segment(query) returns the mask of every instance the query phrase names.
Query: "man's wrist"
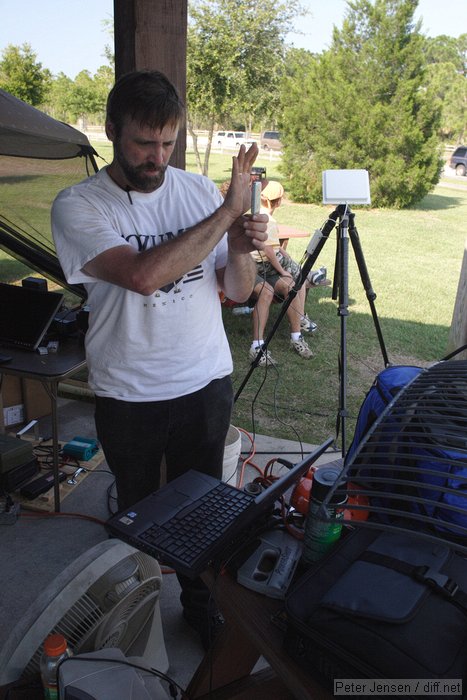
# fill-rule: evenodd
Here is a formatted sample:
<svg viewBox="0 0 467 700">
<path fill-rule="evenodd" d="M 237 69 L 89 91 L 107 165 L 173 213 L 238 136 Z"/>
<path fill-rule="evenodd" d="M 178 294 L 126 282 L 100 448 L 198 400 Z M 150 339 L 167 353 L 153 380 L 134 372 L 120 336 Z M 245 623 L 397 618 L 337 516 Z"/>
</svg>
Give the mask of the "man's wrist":
<svg viewBox="0 0 467 700">
<path fill-rule="evenodd" d="M 235 257 L 244 256 L 250 256 L 251 258 L 251 254 L 250 251 L 241 250 L 237 250 L 235 246 L 235 240 L 231 240 L 229 236 L 228 237 L 228 252 L 229 256 L 237 256 Z"/>
<path fill-rule="evenodd" d="M 221 216 L 226 218 L 229 222 L 225 230 L 228 230 L 242 215 L 234 212 L 228 207 L 224 201 L 221 205 L 218 210 L 220 212 Z"/>
</svg>

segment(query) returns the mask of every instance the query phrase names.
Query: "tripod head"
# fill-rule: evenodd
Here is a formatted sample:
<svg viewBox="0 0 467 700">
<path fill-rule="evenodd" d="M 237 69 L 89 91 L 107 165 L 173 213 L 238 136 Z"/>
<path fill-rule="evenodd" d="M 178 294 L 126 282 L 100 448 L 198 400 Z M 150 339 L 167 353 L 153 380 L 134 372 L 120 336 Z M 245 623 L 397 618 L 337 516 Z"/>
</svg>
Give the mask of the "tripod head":
<svg viewBox="0 0 467 700">
<path fill-rule="evenodd" d="M 339 204 L 342 202 L 349 204 L 369 204 L 371 203 L 368 171 L 363 169 L 356 169 L 352 170 L 324 170 L 322 173 L 323 204 Z"/>
</svg>

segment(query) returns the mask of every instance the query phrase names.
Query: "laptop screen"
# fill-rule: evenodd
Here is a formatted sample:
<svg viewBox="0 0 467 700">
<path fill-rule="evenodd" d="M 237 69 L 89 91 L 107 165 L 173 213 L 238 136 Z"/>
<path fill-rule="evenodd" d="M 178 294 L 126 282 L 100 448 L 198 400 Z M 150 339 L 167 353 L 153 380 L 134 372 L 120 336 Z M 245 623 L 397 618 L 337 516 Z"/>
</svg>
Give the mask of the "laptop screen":
<svg viewBox="0 0 467 700">
<path fill-rule="evenodd" d="M 0 283 L 0 344 L 18 347 L 23 349 L 36 350 L 60 307 L 63 301 L 63 294 L 56 292 L 43 291 L 10 284 Z"/>
</svg>

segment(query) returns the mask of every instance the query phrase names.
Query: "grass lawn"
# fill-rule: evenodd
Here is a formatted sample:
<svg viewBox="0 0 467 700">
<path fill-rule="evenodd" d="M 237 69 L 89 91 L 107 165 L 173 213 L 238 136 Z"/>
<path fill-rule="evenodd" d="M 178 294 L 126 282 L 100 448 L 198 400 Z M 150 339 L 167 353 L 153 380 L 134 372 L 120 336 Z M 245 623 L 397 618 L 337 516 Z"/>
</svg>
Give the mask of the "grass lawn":
<svg viewBox="0 0 467 700">
<path fill-rule="evenodd" d="M 390 363 L 420 364 L 439 359 L 445 354 L 464 251 L 465 232 L 459 224 L 467 213 L 467 188 L 458 191 L 439 186 L 418 207 L 403 211 L 354 208 L 355 222 L 372 289 L 376 295 L 375 307 Z M 349 304 L 346 318 L 339 313 L 338 301 L 332 298 L 332 288 L 318 288 L 309 292 L 307 303 L 308 314 L 320 326 L 309 342 L 316 356 L 310 361 L 303 360 L 288 349 L 288 327 L 285 317 L 268 347 L 279 364 L 277 371 L 269 370 L 265 378 L 263 370 L 257 369 L 236 402 L 237 424 L 256 428 L 257 432 L 277 435 L 293 439 L 297 433 L 303 441 L 316 442 L 333 432 L 339 407 L 339 360 L 342 338 L 346 340 L 348 363 L 347 407 L 349 412 L 347 444 L 352 433 L 359 406 L 376 373 L 384 367 L 382 351 L 378 340 L 369 302 L 353 250 L 350 246 L 348 270 Z M 235 359 L 234 379 L 237 386 L 248 369 L 247 353 L 251 322 L 247 316 L 233 316 L 226 308 L 224 316 Z M 311 232 L 322 226 L 330 209 L 323 206 L 286 204 L 277 211 L 277 220 Z M 315 265 L 326 264 L 329 278 L 334 279 L 337 233 L 335 229 L 327 240 Z M 289 243 L 289 250 L 296 259 L 301 259 L 307 244 L 299 239 Z M 279 307 L 274 307 L 271 320 L 279 313 Z M 263 378 L 265 382 L 256 398 L 256 393 Z"/>
<path fill-rule="evenodd" d="M 335 431 L 339 405 L 339 359 L 342 346 L 346 348 L 348 376 L 346 391 L 348 415 L 346 441 L 348 447 L 360 404 L 376 373 L 385 367 L 368 299 L 353 247 L 349 245 L 348 268 L 348 315 L 340 311 L 331 286 L 312 289 L 307 298 L 307 313 L 318 325 L 318 331 L 308 340 L 315 356 L 310 360 L 303 360 L 288 347 L 289 332 L 286 317 L 282 319 L 269 347 L 277 363 L 277 368 L 257 368 L 245 383 L 249 367 L 248 349 L 251 341 L 251 316 L 234 316 L 229 308 L 222 309 L 234 360 L 233 380 L 236 393 L 244 383 L 235 405 L 233 423 L 250 431 L 307 442 L 319 442 Z M 449 333 L 465 244 L 465 232 L 462 223 L 467 219 L 467 178 L 446 178 L 417 206 L 407 210 L 384 210 L 367 207 L 354 207 L 355 223 L 371 289 L 376 294 L 375 307 L 390 363 L 422 364 L 439 359 L 446 353 Z M 277 221 L 307 231 L 310 235 L 323 225 L 332 208 L 327 206 L 294 204 L 286 199 L 276 214 Z M 0 277 L 2 281 L 14 282 L 32 273 L 29 268 L 0 251 Z M 325 265 L 332 280 L 335 276 L 337 232 L 334 228 L 316 260 L 315 267 Z M 229 178 L 231 155 L 212 153 L 209 176 L 218 184 Z M 266 166 L 268 178 L 281 179 L 278 160 L 271 160 L 266 156 L 259 159 L 257 165 Z M 289 241 L 288 251 L 299 261 L 306 251 L 307 238 Z M 109 144 L 99 142 L 93 145 L 107 163 L 112 158 Z M 9 184 L 14 197 L 26 190 L 20 181 Z M 273 305 L 267 332 L 280 313 L 281 306 Z M 187 153 L 187 170 L 196 171 L 194 154 Z M 44 202 L 48 194 L 44 189 Z"/>
</svg>

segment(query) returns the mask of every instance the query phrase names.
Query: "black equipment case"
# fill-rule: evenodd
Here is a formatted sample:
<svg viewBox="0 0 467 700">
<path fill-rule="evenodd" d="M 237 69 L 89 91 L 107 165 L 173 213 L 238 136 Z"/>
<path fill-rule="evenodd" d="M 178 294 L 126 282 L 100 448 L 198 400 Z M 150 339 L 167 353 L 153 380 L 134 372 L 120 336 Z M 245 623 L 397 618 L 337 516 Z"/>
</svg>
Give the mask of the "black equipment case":
<svg viewBox="0 0 467 700">
<path fill-rule="evenodd" d="M 467 559 L 456 553 L 446 544 L 411 537 L 404 533 L 384 532 L 366 528 L 357 528 L 342 538 L 326 556 L 306 571 L 292 587 L 286 599 L 287 624 L 286 647 L 288 653 L 326 687 L 333 691 L 335 679 L 397 679 L 397 684 L 388 682 L 382 686 L 384 697 L 426 698 L 467 698 Z M 348 697 L 379 696 L 377 692 L 365 692 L 352 685 L 344 695 Z M 404 683 L 399 679 L 418 679 L 420 684 Z"/>
</svg>

